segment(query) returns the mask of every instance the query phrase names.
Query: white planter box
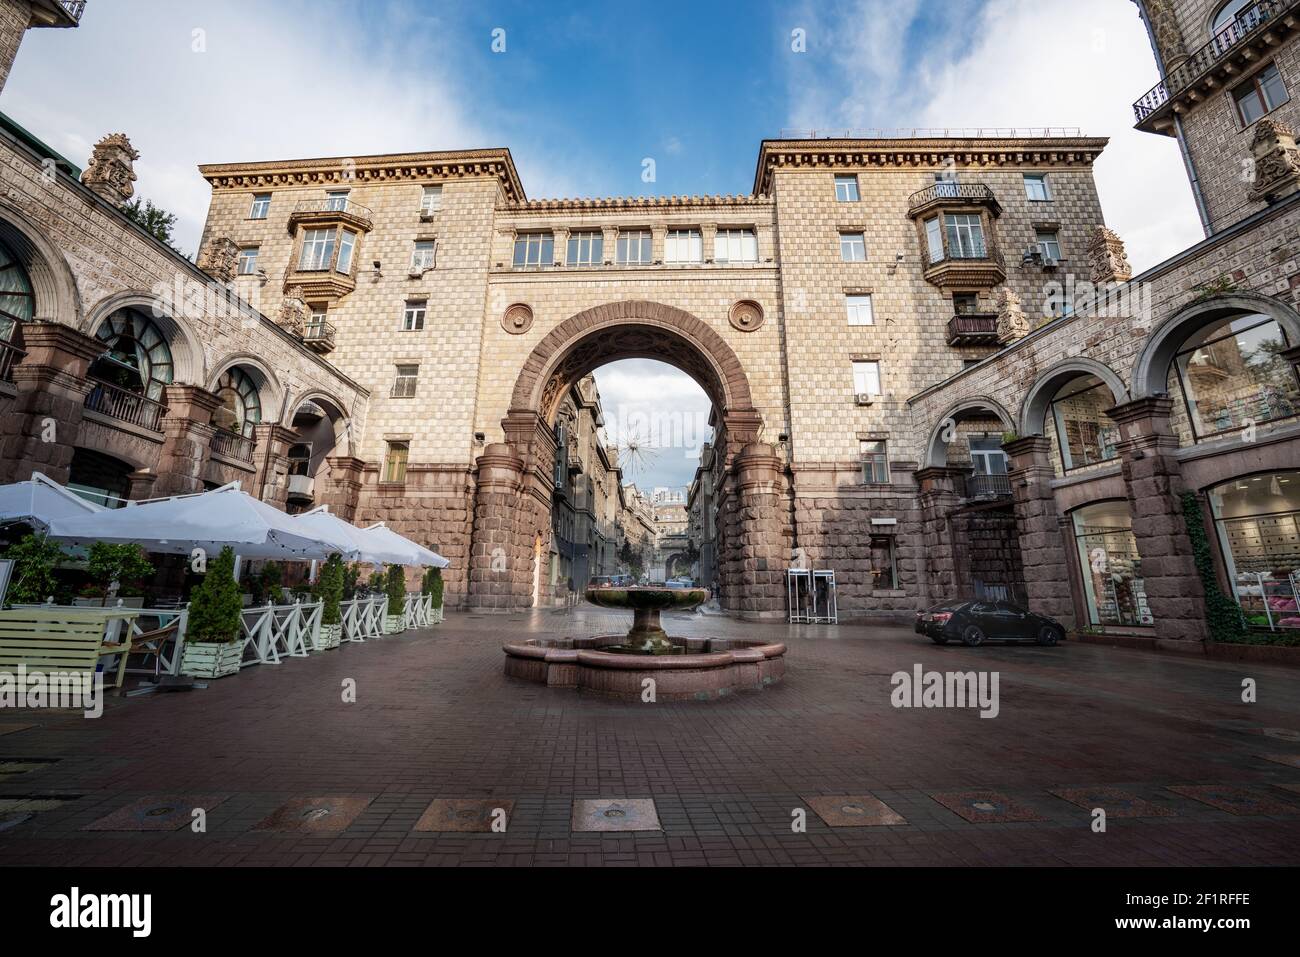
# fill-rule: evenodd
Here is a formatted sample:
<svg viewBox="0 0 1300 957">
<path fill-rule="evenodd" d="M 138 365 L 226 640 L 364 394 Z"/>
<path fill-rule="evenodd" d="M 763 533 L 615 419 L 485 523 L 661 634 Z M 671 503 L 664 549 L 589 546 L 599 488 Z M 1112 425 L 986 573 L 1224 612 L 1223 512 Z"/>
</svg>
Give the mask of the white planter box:
<svg viewBox="0 0 1300 957">
<path fill-rule="evenodd" d="M 443 622 L 443 606 L 437 606 L 432 609 L 431 622 L 433 624 L 438 624 Z"/>
<path fill-rule="evenodd" d="M 342 626 L 341 622 L 330 625 L 322 624 L 320 627 L 319 637 L 320 647 L 326 650 L 338 647 L 341 642 Z"/>
<path fill-rule="evenodd" d="M 394 634 L 399 633 L 404 630 L 402 626 L 404 615 L 389 615 L 385 614 L 383 622 L 383 634 Z"/>
<path fill-rule="evenodd" d="M 240 670 L 244 642 L 237 640 L 232 642 L 221 643 L 203 642 L 187 642 L 184 647 L 181 665 L 182 674 L 194 677 L 210 678 L 218 678 L 236 673 Z"/>
</svg>

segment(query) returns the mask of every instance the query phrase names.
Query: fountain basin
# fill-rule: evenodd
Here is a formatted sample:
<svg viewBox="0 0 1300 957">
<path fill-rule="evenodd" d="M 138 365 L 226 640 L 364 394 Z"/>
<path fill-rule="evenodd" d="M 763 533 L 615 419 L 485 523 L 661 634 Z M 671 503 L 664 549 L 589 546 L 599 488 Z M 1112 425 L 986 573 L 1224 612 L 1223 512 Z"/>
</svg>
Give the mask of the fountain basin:
<svg viewBox="0 0 1300 957">
<path fill-rule="evenodd" d="M 647 678 L 654 680 L 655 701 L 718 699 L 740 689 L 760 689 L 783 680 L 785 644 L 735 639 L 669 637 L 676 654 L 625 654 L 600 649 L 625 644 L 627 635 L 607 635 L 582 638 L 538 639 L 504 644 L 506 675 L 549 686 L 574 688 L 605 697 L 641 701 Z"/>
</svg>

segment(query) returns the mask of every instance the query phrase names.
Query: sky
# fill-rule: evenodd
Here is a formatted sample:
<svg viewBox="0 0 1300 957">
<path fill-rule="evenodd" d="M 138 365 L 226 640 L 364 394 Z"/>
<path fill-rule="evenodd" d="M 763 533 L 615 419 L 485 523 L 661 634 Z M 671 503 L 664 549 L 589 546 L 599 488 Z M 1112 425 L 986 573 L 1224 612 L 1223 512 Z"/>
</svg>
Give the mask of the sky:
<svg viewBox="0 0 1300 957">
<path fill-rule="evenodd" d="M 1071 127 L 1112 140 L 1094 170 L 1108 224 L 1124 238 L 1135 270 L 1152 266 L 1201 238 L 1191 195 L 1174 140 L 1133 131 L 1131 104 L 1158 79 L 1146 33 L 1132 0 L 813 0 L 806 2 L 509 3 L 414 0 L 90 0 L 78 30 L 29 30 L 0 101 L 0 109 L 83 167 L 95 141 L 108 132 L 126 132 L 138 151 L 136 192 L 179 216 L 177 245 L 193 254 L 206 212 L 209 188 L 195 170 L 199 163 L 509 146 L 529 197 L 749 193 L 760 141 L 789 131 L 999 127 Z M 665 394 L 687 403 L 684 375 L 619 363 L 597 373 L 605 408 L 646 409 Z M 661 466 L 637 484 L 682 484 L 694 470 Z M 702 391 L 681 412 L 692 423 Z M 646 158 L 654 161 L 654 182 L 642 181 Z M 685 434 L 679 453 L 698 444 Z M 655 462 L 679 459 L 665 448 Z"/>
</svg>

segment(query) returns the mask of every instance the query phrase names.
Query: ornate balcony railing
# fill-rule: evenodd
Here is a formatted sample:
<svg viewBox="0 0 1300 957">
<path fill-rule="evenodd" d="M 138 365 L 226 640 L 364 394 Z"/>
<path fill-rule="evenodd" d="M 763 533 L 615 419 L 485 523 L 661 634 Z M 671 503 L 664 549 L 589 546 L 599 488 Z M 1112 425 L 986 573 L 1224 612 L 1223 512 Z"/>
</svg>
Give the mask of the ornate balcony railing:
<svg viewBox="0 0 1300 957">
<path fill-rule="evenodd" d="M 291 211 L 289 219 L 289 228 L 291 235 L 299 224 L 321 224 L 342 220 L 347 221 L 364 231 L 369 231 L 372 224 L 372 210 L 349 199 L 327 198 L 299 201 Z"/>
<path fill-rule="evenodd" d="M 997 339 L 997 313 L 966 313 L 952 316 L 948 324 L 948 341 L 949 345 L 960 344 L 975 344 Z"/>
<path fill-rule="evenodd" d="M 210 449 L 214 453 L 245 462 L 253 462 L 255 444 L 254 439 L 222 428 L 217 430 L 213 435 L 210 442 Z"/>
<path fill-rule="evenodd" d="M 1172 70 L 1134 105 L 1135 118 L 1139 124 L 1213 67 L 1244 40 L 1257 32 L 1265 25 L 1275 21 L 1279 14 L 1296 5 L 1296 0 L 1260 0 L 1246 8 L 1227 26 Z"/>
<path fill-rule="evenodd" d="M 312 319 L 305 324 L 302 335 L 303 342 L 315 351 L 320 352 L 330 352 L 335 346 L 335 327 L 327 321 L 320 319 Z"/>
<path fill-rule="evenodd" d="M 72 19 L 79 22 L 84 12 L 86 0 L 59 0 L 59 4 Z"/>
<path fill-rule="evenodd" d="M 157 432 L 161 430 L 161 422 L 168 409 L 164 404 L 143 395 L 97 379 L 90 378 L 94 387 L 85 399 L 85 408 L 123 422 Z"/>
<path fill-rule="evenodd" d="M 6 340 L 0 340 L 0 381 L 12 383 L 12 367 L 27 353 Z"/>
<path fill-rule="evenodd" d="M 967 184 L 947 182 L 940 182 L 914 193 L 909 199 L 909 212 L 914 215 L 917 211 L 943 201 L 960 201 L 980 205 L 987 205 L 1000 208 L 993 190 L 985 184 Z"/>
</svg>

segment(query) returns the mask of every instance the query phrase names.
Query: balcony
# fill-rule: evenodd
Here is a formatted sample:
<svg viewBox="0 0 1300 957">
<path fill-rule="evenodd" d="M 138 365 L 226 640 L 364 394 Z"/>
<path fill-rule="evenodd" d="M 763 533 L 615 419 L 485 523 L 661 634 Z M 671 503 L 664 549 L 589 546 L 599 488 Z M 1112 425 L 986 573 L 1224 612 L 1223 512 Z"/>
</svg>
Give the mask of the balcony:
<svg viewBox="0 0 1300 957">
<path fill-rule="evenodd" d="M 970 250 L 955 250 L 947 247 L 947 241 L 945 237 L 944 258 L 930 263 L 924 271 L 924 278 L 936 286 L 949 287 L 987 288 L 1003 283 L 1006 278 L 1005 261 L 999 249 L 988 239 L 982 245 Z"/>
<path fill-rule="evenodd" d="M 26 352 L 6 340 L 0 340 L 0 382 L 13 383 L 12 368 L 26 356 Z"/>
<path fill-rule="evenodd" d="M 310 501 L 314 499 L 314 480 L 312 476 L 299 474 L 292 474 L 287 477 L 287 488 L 289 500 Z"/>
<path fill-rule="evenodd" d="M 994 218 L 1000 216 L 1002 209 L 992 189 L 985 184 L 961 184 L 949 182 L 940 182 L 914 193 L 909 199 L 909 217 L 914 219 L 940 208 L 981 206 L 988 209 Z"/>
<path fill-rule="evenodd" d="M 127 424 L 155 432 L 161 432 L 161 422 L 167 411 L 165 404 L 140 394 L 94 378 L 90 378 L 93 388 L 84 401 L 86 409 Z"/>
<path fill-rule="evenodd" d="M 1260 0 L 1246 8 L 1225 28 L 1176 66 L 1134 105 L 1136 125 L 1139 130 L 1173 135 L 1173 114 L 1185 112 L 1259 59 L 1269 50 L 1277 49 L 1283 37 L 1297 28 L 1295 10 L 1300 4 L 1297 0 Z"/>
<path fill-rule="evenodd" d="M 974 473 L 965 475 L 963 497 L 968 500 L 990 500 L 1011 497 L 1012 493 L 1010 477 L 1006 474 L 986 474 Z"/>
<path fill-rule="evenodd" d="M 302 339 L 303 343 L 313 351 L 319 354 L 327 354 L 335 349 L 335 329 L 332 324 L 322 319 L 314 319 L 307 322 L 303 328 Z"/>
<path fill-rule="evenodd" d="M 210 441 L 211 453 L 242 462 L 252 463 L 254 458 L 255 443 L 253 438 L 249 437 L 223 429 L 218 429 L 213 435 Z"/>
<path fill-rule="evenodd" d="M 59 4 L 72 20 L 79 22 L 84 12 L 86 0 L 59 0 Z"/>
<path fill-rule="evenodd" d="M 289 216 L 288 229 L 290 236 L 294 235 L 300 226 L 317 227 L 327 227 L 333 225 L 347 225 L 361 232 L 369 232 L 372 227 L 372 212 L 369 208 L 349 200 L 328 197 L 317 199 L 300 201 L 294 207 Z"/>
<path fill-rule="evenodd" d="M 949 321 L 947 340 L 949 346 L 977 346 L 997 344 L 997 325 L 998 315 L 994 313 L 978 313 L 973 312 L 954 315 Z"/>
</svg>

